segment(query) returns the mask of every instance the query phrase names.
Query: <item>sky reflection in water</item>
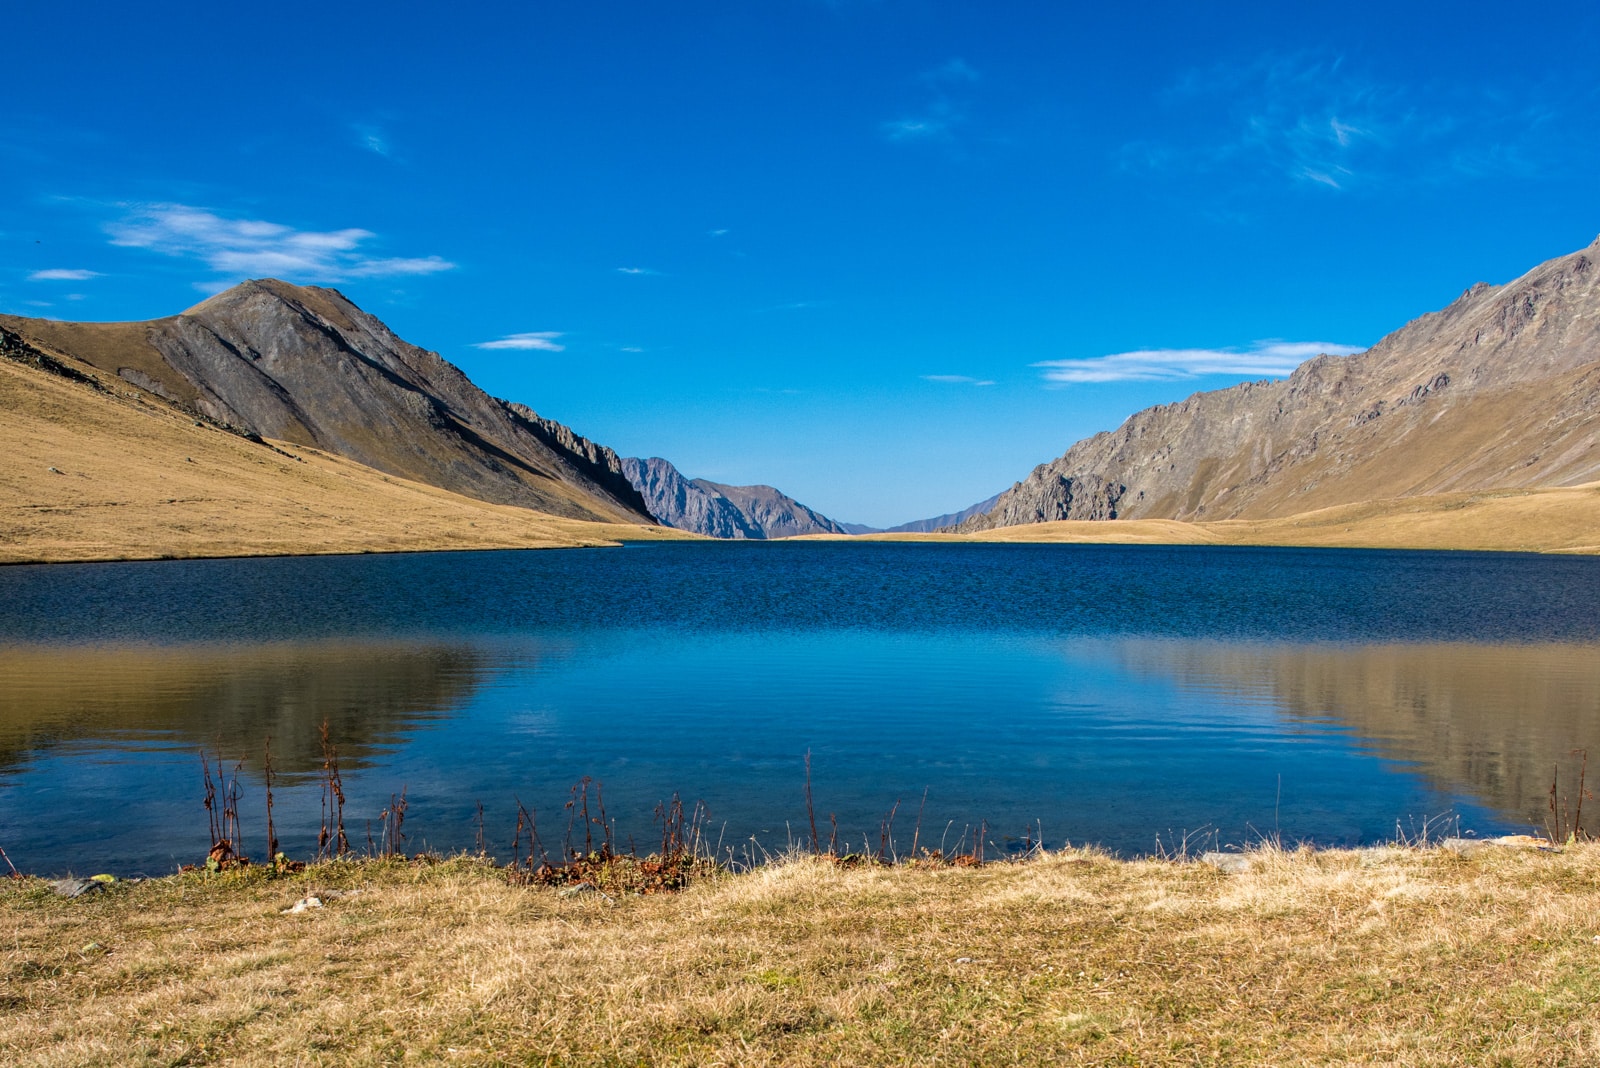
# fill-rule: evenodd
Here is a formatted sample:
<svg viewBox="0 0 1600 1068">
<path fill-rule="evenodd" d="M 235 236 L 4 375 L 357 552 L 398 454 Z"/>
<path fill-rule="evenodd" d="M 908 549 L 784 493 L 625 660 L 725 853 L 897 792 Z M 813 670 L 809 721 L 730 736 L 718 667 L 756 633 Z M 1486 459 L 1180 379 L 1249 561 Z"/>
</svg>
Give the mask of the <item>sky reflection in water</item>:
<svg viewBox="0 0 1600 1068">
<path fill-rule="evenodd" d="M 1538 824 L 1552 764 L 1592 738 L 1600 713 L 1596 561 L 1464 554 L 981 546 L 686 545 L 599 552 L 470 554 L 3 569 L 0 577 L 0 786 L 1 845 L 28 870 L 166 871 L 205 852 L 198 747 L 246 759 L 246 849 L 261 850 L 260 749 L 269 734 L 280 779 L 276 823 L 291 855 L 310 852 L 318 823 L 318 729 L 325 718 L 344 756 L 352 839 L 404 784 L 414 845 L 450 850 L 472 845 L 476 802 L 484 802 L 491 848 L 506 851 L 517 799 L 536 811 L 547 845 L 564 836 L 568 787 L 585 774 L 600 780 L 622 844 L 650 848 L 652 807 L 675 791 L 709 805 L 713 835 L 741 852 L 753 836 L 768 850 L 807 836 L 803 759 L 811 751 L 818 823 L 824 838 L 836 813 L 843 841 L 877 848 L 880 821 L 898 800 L 893 840 L 908 849 L 926 788 L 920 844 L 952 845 L 985 820 L 1001 849 L 1032 828 L 1049 842 L 1092 841 L 1133 853 L 1205 826 L 1230 843 L 1274 833 L 1328 843 L 1381 840 L 1447 811 L 1481 834 Z"/>
</svg>

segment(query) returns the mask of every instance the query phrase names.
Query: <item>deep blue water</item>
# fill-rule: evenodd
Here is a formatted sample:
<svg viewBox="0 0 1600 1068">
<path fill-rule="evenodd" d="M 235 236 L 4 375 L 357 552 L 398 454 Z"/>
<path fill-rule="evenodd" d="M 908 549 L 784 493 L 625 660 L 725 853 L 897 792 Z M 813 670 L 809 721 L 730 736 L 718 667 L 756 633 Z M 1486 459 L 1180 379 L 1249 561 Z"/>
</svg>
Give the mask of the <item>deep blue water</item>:
<svg viewBox="0 0 1600 1068">
<path fill-rule="evenodd" d="M 1234 548 L 783 543 L 663 543 L 619 548 L 0 568 L 0 846 L 28 871 L 166 871 L 205 853 L 199 748 L 243 760 L 245 847 L 262 851 L 261 748 L 272 737 L 279 837 L 293 856 L 310 852 L 319 820 L 317 731 L 325 719 L 342 754 L 353 838 L 404 785 L 412 848 L 468 848 L 480 800 L 491 850 L 505 854 L 518 800 L 536 811 L 547 846 L 562 840 L 569 786 L 585 775 L 599 780 L 621 844 L 649 848 L 653 805 L 676 791 L 709 807 L 711 835 L 740 857 L 809 837 L 803 761 L 809 751 L 819 833 L 877 849 L 882 818 L 898 801 L 894 845 L 954 846 L 986 823 L 994 849 L 1016 849 L 1024 833 L 1142 853 L 1198 828 L 1229 844 L 1271 834 L 1332 844 L 1380 841 L 1447 814 L 1478 834 L 1530 828 L 1554 762 L 1569 761 L 1600 715 L 1600 559 L 1524 555 Z"/>
</svg>

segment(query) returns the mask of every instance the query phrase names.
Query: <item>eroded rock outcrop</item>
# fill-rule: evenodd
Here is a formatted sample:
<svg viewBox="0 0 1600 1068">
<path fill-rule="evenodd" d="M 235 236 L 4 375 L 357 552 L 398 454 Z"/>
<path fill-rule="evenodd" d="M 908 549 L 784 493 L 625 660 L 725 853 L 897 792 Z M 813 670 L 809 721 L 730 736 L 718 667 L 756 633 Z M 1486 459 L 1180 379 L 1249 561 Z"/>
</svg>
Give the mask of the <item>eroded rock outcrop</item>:
<svg viewBox="0 0 1600 1068">
<path fill-rule="evenodd" d="M 846 530 L 839 524 L 769 486 L 731 486 L 700 479 L 686 479 L 669 461 L 658 458 L 627 458 L 622 461 L 622 470 L 642 495 L 652 513 L 665 525 L 715 538 L 734 539 L 766 539 L 818 533 L 844 534 Z"/>
</svg>

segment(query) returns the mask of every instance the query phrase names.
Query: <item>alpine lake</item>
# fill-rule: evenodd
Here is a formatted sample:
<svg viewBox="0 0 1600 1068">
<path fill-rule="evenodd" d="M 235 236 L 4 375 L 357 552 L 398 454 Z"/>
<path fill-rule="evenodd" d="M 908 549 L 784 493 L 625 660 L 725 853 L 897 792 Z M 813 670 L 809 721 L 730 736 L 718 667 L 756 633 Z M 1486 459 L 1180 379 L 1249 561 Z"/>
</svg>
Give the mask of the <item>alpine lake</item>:
<svg viewBox="0 0 1600 1068">
<path fill-rule="evenodd" d="M 0 848 L 27 873 L 157 875 L 204 860 L 210 841 L 201 759 L 237 782 L 243 853 L 266 852 L 264 759 L 270 748 L 275 830 L 287 855 L 314 856 L 325 803 L 324 725 L 342 775 L 346 832 L 357 851 L 381 839 L 391 801 L 405 792 L 404 849 L 448 853 L 479 848 L 508 858 L 521 806 L 550 852 L 588 837 L 644 853 L 660 844 L 658 806 L 676 796 L 699 817 L 705 846 L 736 865 L 818 840 L 841 851 L 971 850 L 980 835 L 989 856 L 1088 841 L 1126 855 L 1276 841 L 1334 846 L 1431 836 L 1544 831 L 1552 793 L 1575 806 L 1585 749 L 1600 740 L 1600 558 L 1513 554 L 1127 546 L 796 542 L 630 544 L 620 548 L 0 567 Z"/>
</svg>

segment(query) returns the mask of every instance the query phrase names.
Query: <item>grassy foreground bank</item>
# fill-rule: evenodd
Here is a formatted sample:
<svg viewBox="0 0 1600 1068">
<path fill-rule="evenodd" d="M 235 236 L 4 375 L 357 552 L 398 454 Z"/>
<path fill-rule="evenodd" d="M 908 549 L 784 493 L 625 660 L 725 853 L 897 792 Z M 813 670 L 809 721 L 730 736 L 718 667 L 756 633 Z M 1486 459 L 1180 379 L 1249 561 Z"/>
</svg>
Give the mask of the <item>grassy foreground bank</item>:
<svg viewBox="0 0 1600 1068">
<path fill-rule="evenodd" d="M 699 882 L 680 894 L 609 899 L 506 884 L 505 874 L 477 861 L 332 863 L 271 880 L 263 870 L 172 876 L 67 901 L 38 879 L 6 881 L 0 895 L 0 1053 L 7 1064 L 230 1063 L 840 1064 L 1600 1064 L 1600 846 L 1580 845 L 1555 854 L 1503 849 L 1261 852 L 1246 872 L 1227 875 L 1205 864 L 1116 860 L 1088 850 L 975 868 L 841 868 L 808 858 Z M 313 891 L 325 906 L 294 915 L 281 911 Z"/>
</svg>

